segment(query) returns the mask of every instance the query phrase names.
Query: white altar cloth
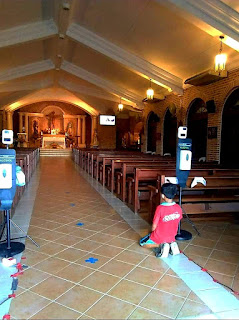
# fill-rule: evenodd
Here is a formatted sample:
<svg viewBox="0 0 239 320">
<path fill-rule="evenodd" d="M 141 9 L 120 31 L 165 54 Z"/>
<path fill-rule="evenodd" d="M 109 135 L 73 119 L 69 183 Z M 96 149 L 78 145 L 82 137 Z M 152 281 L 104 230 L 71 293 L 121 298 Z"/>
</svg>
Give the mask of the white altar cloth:
<svg viewBox="0 0 239 320">
<path fill-rule="evenodd" d="M 43 139 L 42 146 L 44 148 L 48 148 L 50 147 L 52 143 L 58 144 L 60 147 L 65 149 L 66 148 L 65 141 L 65 135 L 53 135 L 49 134 L 47 135 L 43 135 Z"/>
</svg>

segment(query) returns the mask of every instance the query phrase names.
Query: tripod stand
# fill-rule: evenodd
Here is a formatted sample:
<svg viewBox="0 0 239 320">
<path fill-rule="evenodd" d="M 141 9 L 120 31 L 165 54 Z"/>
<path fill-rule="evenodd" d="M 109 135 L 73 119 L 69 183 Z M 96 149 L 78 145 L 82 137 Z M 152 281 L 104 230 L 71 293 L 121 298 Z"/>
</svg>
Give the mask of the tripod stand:
<svg viewBox="0 0 239 320">
<path fill-rule="evenodd" d="M 23 243 L 19 242 L 13 242 L 12 240 L 27 238 L 33 242 L 37 247 L 41 247 L 28 235 L 12 220 L 10 216 L 11 211 L 10 209 L 8 210 L 4 210 L 4 225 L 3 230 L 1 234 L 1 238 L 3 234 L 5 229 L 6 229 L 6 239 L 1 241 L 0 242 L 0 256 L 9 257 L 13 256 L 24 251 L 25 250 L 25 246 Z M 23 233 L 26 235 L 20 237 L 14 238 L 11 239 L 10 230 L 11 232 L 11 223 Z"/>
<path fill-rule="evenodd" d="M 181 229 L 181 224 L 179 221 L 178 232 L 175 238 L 175 239 L 180 241 L 181 240 L 190 240 L 192 238 L 192 234 L 190 232 Z M 199 236 L 200 234 L 193 222 L 190 219 L 185 211 L 183 210 L 182 205 L 182 188 L 180 185 L 179 192 L 179 204 L 184 214 L 185 214 L 188 221 L 192 226 L 197 233 Z"/>
</svg>

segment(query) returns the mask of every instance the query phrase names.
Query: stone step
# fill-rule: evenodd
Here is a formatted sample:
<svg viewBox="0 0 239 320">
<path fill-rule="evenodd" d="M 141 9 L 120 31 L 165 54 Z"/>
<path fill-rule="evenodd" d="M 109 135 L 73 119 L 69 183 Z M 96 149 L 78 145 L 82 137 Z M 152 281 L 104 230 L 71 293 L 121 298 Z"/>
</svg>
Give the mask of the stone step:
<svg viewBox="0 0 239 320">
<path fill-rule="evenodd" d="M 40 156 L 71 156 L 72 154 L 72 150 L 70 149 L 40 149 Z"/>
</svg>

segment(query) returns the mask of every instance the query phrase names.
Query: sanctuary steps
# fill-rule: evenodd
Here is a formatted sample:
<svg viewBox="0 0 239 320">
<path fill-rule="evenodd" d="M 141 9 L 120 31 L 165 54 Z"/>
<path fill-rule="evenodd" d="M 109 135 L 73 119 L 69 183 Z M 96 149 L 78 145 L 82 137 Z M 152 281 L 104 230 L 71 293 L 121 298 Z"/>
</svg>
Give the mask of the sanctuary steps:
<svg viewBox="0 0 239 320">
<path fill-rule="evenodd" d="M 72 155 L 72 149 L 68 148 L 70 149 L 40 149 L 40 156 L 44 156 L 53 157 L 58 156 L 63 157 L 61 156 L 66 156 L 68 157 Z"/>
</svg>

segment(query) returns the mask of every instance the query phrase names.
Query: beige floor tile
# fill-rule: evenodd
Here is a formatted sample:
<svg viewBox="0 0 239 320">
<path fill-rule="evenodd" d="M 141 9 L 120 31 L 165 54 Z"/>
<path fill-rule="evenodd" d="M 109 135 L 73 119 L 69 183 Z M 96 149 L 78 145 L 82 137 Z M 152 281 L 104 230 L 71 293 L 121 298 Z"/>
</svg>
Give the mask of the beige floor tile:
<svg viewBox="0 0 239 320">
<path fill-rule="evenodd" d="M 115 257 L 117 255 L 121 252 L 122 252 L 123 249 L 121 248 L 119 248 L 105 244 L 98 248 L 93 251 L 94 254 L 94 252 L 100 255 L 105 256 L 111 258 Z"/>
<path fill-rule="evenodd" d="M 126 239 L 128 239 L 138 241 L 140 240 L 140 237 L 135 231 L 131 230 L 130 231 L 126 231 L 119 236 Z"/>
<path fill-rule="evenodd" d="M 212 313 L 212 312 L 207 306 L 193 301 L 187 300 L 185 304 L 183 306 L 178 315 L 177 319 L 194 318 L 200 316 L 200 318 L 204 316 L 206 320 Z"/>
<path fill-rule="evenodd" d="M 236 264 L 226 263 L 227 262 L 222 263 L 219 261 L 211 259 L 210 258 L 204 267 L 210 271 L 211 271 L 223 274 L 230 276 L 235 276 L 236 270 L 238 266 Z"/>
<path fill-rule="evenodd" d="M 229 252 L 217 250 L 213 250 L 212 254 L 211 254 L 210 258 L 217 260 L 223 261 L 234 264 L 239 264 L 239 254 L 233 254 Z"/>
<path fill-rule="evenodd" d="M 29 249 L 25 250 L 24 255 L 26 258 L 25 262 L 28 266 L 32 266 L 50 257 L 49 256 L 49 255 L 44 254 L 37 251 L 27 250 Z"/>
<path fill-rule="evenodd" d="M 142 262 L 141 262 L 139 266 L 142 267 L 157 271 L 162 273 L 166 272 L 169 268 L 168 266 L 162 259 L 149 256 Z"/>
<path fill-rule="evenodd" d="M 26 291 L 20 295 L 15 298 L 11 303 L 9 314 L 10 312 L 11 316 L 17 319 L 27 319 L 39 311 L 44 307 L 48 305 L 50 301 L 42 297 L 41 297 L 34 293 L 29 291 Z"/>
<path fill-rule="evenodd" d="M 33 292 L 52 300 L 54 300 L 73 286 L 74 284 L 65 280 L 52 276 L 32 288 L 31 289 Z"/>
<path fill-rule="evenodd" d="M 104 293 L 108 291 L 119 281 L 120 281 L 120 278 L 101 272 L 96 271 L 96 272 L 89 276 L 87 278 L 80 282 L 81 285 L 85 286 L 98 291 L 104 292 Z"/>
<path fill-rule="evenodd" d="M 155 313 L 151 311 L 138 307 L 134 310 L 134 311 L 130 316 L 128 319 L 136 319 L 134 320 L 143 319 L 141 320 L 148 319 L 166 319 L 170 319 L 167 317 L 165 317 L 157 313 Z"/>
<path fill-rule="evenodd" d="M 143 254 L 148 255 L 152 253 L 152 249 L 147 248 L 143 247 L 140 246 L 139 243 L 135 242 L 127 248 L 128 250 L 136 252 Z"/>
<path fill-rule="evenodd" d="M 184 298 L 178 297 L 171 294 L 167 293 L 157 290 L 152 290 L 146 298 L 142 301 L 140 305 L 153 311 L 156 312 L 160 313 L 171 318 L 175 318 L 183 305 L 185 300 Z"/>
<path fill-rule="evenodd" d="M 157 281 L 163 276 L 163 273 L 158 272 L 151 270 L 139 267 L 137 267 L 128 274 L 126 278 L 133 281 L 149 286 L 154 286 Z"/>
<path fill-rule="evenodd" d="M 74 249 L 75 248 L 87 251 L 87 252 L 91 252 L 100 247 L 101 245 L 101 243 L 96 243 L 98 242 L 93 241 L 86 239 L 88 240 L 83 240 L 74 245 Z"/>
<path fill-rule="evenodd" d="M 38 249 L 39 252 L 50 255 L 54 255 L 63 250 L 66 249 L 66 246 L 61 245 L 53 242 L 49 242 L 47 243 L 43 246 Z"/>
<path fill-rule="evenodd" d="M 60 305 L 56 303 L 52 303 L 46 307 L 29 319 L 37 319 L 35 320 L 44 319 L 50 319 L 48 318 L 55 319 L 70 319 L 68 320 L 74 319 L 78 319 L 81 315 L 81 313 L 77 312 L 65 307 Z"/>
<path fill-rule="evenodd" d="M 191 244 L 204 247 L 209 248 L 214 248 L 215 244 L 216 246 L 216 241 L 214 240 L 205 239 L 198 236 L 196 236 L 191 242 Z"/>
<path fill-rule="evenodd" d="M 216 246 L 215 249 L 219 250 L 226 251 L 233 253 L 238 254 L 239 250 L 239 245 L 237 245 L 233 244 L 233 245 L 230 243 L 224 243 L 219 241 Z"/>
<path fill-rule="evenodd" d="M 106 263 L 102 268 L 101 266 L 100 271 L 103 271 L 108 273 L 114 275 L 121 277 L 123 277 L 124 276 L 134 268 L 134 265 L 122 262 L 123 261 L 118 261 L 114 259 Z"/>
<path fill-rule="evenodd" d="M 126 280 L 123 280 L 118 284 L 111 290 L 110 290 L 108 294 L 115 297 L 126 301 L 131 303 L 138 304 L 146 295 L 151 289 L 152 288 L 141 285 L 137 283 Z"/>
<path fill-rule="evenodd" d="M 107 228 L 108 227 L 101 224 L 95 223 L 91 223 L 93 224 L 85 225 L 84 227 L 85 229 L 93 231 L 101 231 Z"/>
<path fill-rule="evenodd" d="M 190 254 L 193 254 L 198 256 L 207 257 L 211 254 L 212 250 L 212 249 L 207 248 L 193 245 L 189 245 L 184 251 L 184 253 L 188 256 L 190 256 Z"/>
<path fill-rule="evenodd" d="M 137 264 L 141 262 L 144 258 L 145 260 L 146 255 L 131 251 L 127 250 L 125 250 L 116 257 L 116 259 L 121 261 L 133 264 Z"/>
<path fill-rule="evenodd" d="M 168 275 L 164 275 L 162 279 L 161 278 L 155 287 L 156 288 L 166 292 L 170 293 L 183 297 L 187 297 L 190 291 L 189 287 L 184 283 L 184 281 L 179 278 Z"/>
<path fill-rule="evenodd" d="M 111 241 L 115 236 L 110 235 L 106 235 L 102 233 L 97 233 L 92 235 L 87 239 L 100 243 L 102 243 L 103 244 Z"/>
<path fill-rule="evenodd" d="M 56 275 L 64 279 L 77 283 L 82 280 L 93 272 L 94 272 L 94 270 L 77 264 L 70 264 L 70 265 L 58 272 Z"/>
<path fill-rule="evenodd" d="M 39 236 L 40 238 L 51 241 L 54 241 L 62 237 L 64 234 L 59 232 L 53 231 L 48 231 L 44 233 L 43 233 L 40 235 Z"/>
<path fill-rule="evenodd" d="M 108 244 L 110 244 L 110 245 L 122 248 L 127 248 L 136 242 L 133 240 L 125 239 L 118 237 L 116 237 L 112 239 Z"/>
<path fill-rule="evenodd" d="M 26 249 L 29 249 L 34 251 L 38 250 L 38 248 L 31 240 L 27 239 L 26 238 L 25 245 Z M 40 248 L 46 244 L 50 242 L 48 241 L 37 237 L 33 237 L 33 239 L 40 247 Z"/>
<path fill-rule="evenodd" d="M 35 269 L 36 268 L 44 272 L 44 271 L 46 272 L 54 275 L 55 274 L 65 267 L 70 264 L 68 261 L 66 261 L 53 257 L 51 257 L 35 265 Z"/>
<path fill-rule="evenodd" d="M 60 252 L 56 255 L 54 256 L 57 258 L 69 261 L 69 262 L 73 262 L 79 259 L 81 259 L 88 253 L 79 249 L 72 248 L 68 248 Z"/>
<path fill-rule="evenodd" d="M 97 292 L 81 286 L 77 285 L 65 294 L 60 297 L 57 301 L 58 302 L 68 307 L 76 310 L 80 312 L 84 312 L 91 306 L 99 299 L 102 297 L 102 294 L 98 293 Z"/>
<path fill-rule="evenodd" d="M 71 236 L 67 235 L 63 235 L 62 237 L 56 240 L 53 241 L 56 243 L 61 244 L 67 246 L 72 246 L 83 240 L 82 238 L 81 240 L 81 238 L 70 235 Z"/>
<path fill-rule="evenodd" d="M 38 284 L 40 282 L 50 277 L 50 275 L 44 272 L 37 270 L 33 268 L 30 268 L 26 269 L 21 277 L 19 277 L 19 285 L 24 288 L 27 289 Z"/>
<path fill-rule="evenodd" d="M 134 309 L 135 307 L 132 305 L 117 299 L 111 297 L 105 296 L 104 297 L 89 310 L 88 310 L 86 314 L 94 318 L 99 319 L 127 319 L 127 318 L 131 313 Z"/>
</svg>

